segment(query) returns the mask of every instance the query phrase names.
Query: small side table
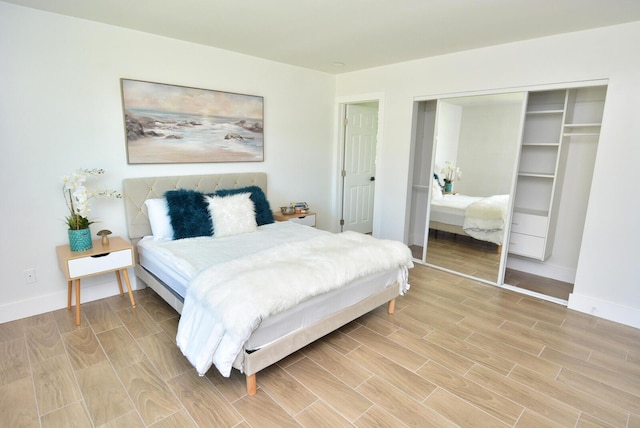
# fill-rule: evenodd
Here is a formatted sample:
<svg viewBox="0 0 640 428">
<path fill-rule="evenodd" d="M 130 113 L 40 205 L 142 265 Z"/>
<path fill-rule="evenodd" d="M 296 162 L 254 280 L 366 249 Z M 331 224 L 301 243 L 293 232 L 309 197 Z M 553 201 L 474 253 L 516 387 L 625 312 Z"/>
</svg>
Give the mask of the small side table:
<svg viewBox="0 0 640 428">
<path fill-rule="evenodd" d="M 280 212 L 273 212 L 274 219 L 279 222 L 289 221 L 313 227 L 315 227 L 316 223 L 316 212 L 309 212 L 305 214 L 297 213 L 299 214 L 283 214 Z"/>
<path fill-rule="evenodd" d="M 94 240 L 92 249 L 80 252 L 71 252 L 69 245 L 63 245 L 56 247 L 57 256 L 60 268 L 67 278 L 68 284 L 68 310 L 71 310 L 73 282 L 75 281 L 76 313 L 76 325 L 80 325 L 80 282 L 82 278 L 111 272 L 115 272 L 121 296 L 124 295 L 121 277 L 121 272 L 124 277 L 132 307 L 137 308 L 131 287 L 127 268 L 135 266 L 134 251 L 132 244 L 119 237 L 111 237 L 108 245 L 103 246 L 100 239 Z"/>
</svg>

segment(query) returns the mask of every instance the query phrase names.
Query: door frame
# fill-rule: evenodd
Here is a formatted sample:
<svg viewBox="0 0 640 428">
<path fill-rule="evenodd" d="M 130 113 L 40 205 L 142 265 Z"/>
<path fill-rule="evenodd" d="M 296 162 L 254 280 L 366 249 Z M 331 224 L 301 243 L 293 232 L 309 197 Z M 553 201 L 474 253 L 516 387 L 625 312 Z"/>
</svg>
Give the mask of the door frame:
<svg viewBox="0 0 640 428">
<path fill-rule="evenodd" d="M 336 100 L 336 134 L 337 148 L 334 172 L 335 182 L 335 199 L 336 227 L 338 231 L 342 231 L 342 225 L 339 225 L 343 215 L 344 188 L 343 183 L 342 170 L 344 161 L 345 139 L 345 127 L 344 122 L 347 106 L 353 104 L 360 104 L 373 102 L 377 102 L 378 106 L 378 129 L 376 143 L 376 180 L 379 181 L 380 163 L 379 153 L 383 140 L 384 93 L 372 93 L 345 97 L 338 97 Z M 375 220 L 380 216 L 377 216 L 379 199 L 377 195 L 379 187 L 377 182 L 374 191 L 373 216 L 373 230 L 372 235 L 375 236 L 379 233 L 379 223 Z"/>
</svg>

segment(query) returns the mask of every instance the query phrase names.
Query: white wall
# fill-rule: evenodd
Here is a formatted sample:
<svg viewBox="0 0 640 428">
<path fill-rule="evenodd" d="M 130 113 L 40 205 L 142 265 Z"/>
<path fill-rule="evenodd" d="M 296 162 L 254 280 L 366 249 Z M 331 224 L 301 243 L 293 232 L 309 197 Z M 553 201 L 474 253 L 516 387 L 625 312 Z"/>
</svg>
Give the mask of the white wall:
<svg viewBox="0 0 640 428">
<path fill-rule="evenodd" d="M 609 86 L 582 246 L 574 291 L 568 307 L 635 326 L 640 328 L 640 270 L 638 244 L 640 237 L 639 207 L 637 185 L 640 181 L 640 123 L 637 119 L 640 106 L 640 57 L 637 53 L 637 42 L 640 38 L 640 22 L 469 51 L 339 75 L 336 84 L 338 98 L 373 92 L 384 92 L 384 123 L 385 137 L 378 155 L 378 170 L 376 194 L 375 235 L 386 238 L 403 239 L 404 225 L 408 177 L 400 172 L 408 169 L 412 118 L 412 103 L 415 98 L 447 94 L 609 78 Z M 616 192 L 611 191 L 614 181 L 617 188 Z"/>
<path fill-rule="evenodd" d="M 463 107 L 445 102 L 440 102 L 438 107 L 437 122 L 436 128 L 437 132 L 435 153 L 434 172 L 438 175 L 440 183 L 444 185 L 444 175 L 441 170 L 447 166 L 447 162 L 451 162 L 454 166 L 458 166 L 458 161 L 460 141 L 461 128 L 463 112 Z M 433 140 L 434 134 L 425 136 L 427 140 Z M 422 165 L 429 171 L 431 165 Z"/>
<path fill-rule="evenodd" d="M 457 164 L 461 169 L 463 178 L 455 184 L 454 189 L 459 193 L 476 196 L 489 196 L 499 194 L 509 194 L 511 190 L 519 145 L 522 104 L 490 104 L 483 106 L 468 106 L 463 109 L 462 118 L 462 124 Z"/>
<path fill-rule="evenodd" d="M 331 168 L 334 155 L 333 126 L 335 80 L 333 76 L 208 47 L 20 7 L 0 2 L 0 142 L 2 149 L 0 168 L 4 200 L 0 225 L 2 244 L 0 295 L 0 322 L 6 321 L 66 306 L 66 282 L 57 265 L 55 247 L 67 242 L 64 220 L 66 209 L 61 193 L 61 177 L 81 167 L 100 167 L 108 171 L 102 182 L 120 189 L 122 178 L 141 176 L 260 171 L 268 172 L 269 186 L 268 196 L 274 208 L 296 200 L 306 200 L 318 214 L 318 226 L 327 229 L 332 222 L 333 190 Z M 265 105 L 265 161 L 258 163 L 127 165 L 120 93 L 120 77 L 264 96 Z M 103 220 L 93 228 L 107 227 L 118 235 L 127 236 L 122 200 L 100 200 L 92 205 L 92 215 Z M 83 302 L 114 294 L 117 290 L 114 275 L 102 275 L 83 281 Z M 35 268 L 38 282 L 33 286 L 24 284 L 23 269 Z"/>
</svg>

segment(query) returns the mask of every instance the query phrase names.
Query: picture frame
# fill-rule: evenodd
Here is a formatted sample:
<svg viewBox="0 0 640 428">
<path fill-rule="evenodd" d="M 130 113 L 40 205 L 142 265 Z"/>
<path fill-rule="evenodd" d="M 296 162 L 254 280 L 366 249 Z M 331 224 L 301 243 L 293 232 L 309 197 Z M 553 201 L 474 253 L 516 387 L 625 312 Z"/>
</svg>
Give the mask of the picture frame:
<svg viewBox="0 0 640 428">
<path fill-rule="evenodd" d="M 260 96 L 240 94 L 228 92 L 122 78 L 121 87 L 127 160 L 128 164 L 247 162 L 264 162 L 264 98 Z"/>
</svg>

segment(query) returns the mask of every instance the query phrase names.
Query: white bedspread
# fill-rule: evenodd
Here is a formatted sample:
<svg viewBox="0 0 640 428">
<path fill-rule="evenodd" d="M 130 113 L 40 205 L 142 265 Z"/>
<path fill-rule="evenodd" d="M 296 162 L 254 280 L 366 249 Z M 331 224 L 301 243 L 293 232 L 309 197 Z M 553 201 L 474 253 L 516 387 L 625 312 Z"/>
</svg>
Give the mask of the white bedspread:
<svg viewBox="0 0 640 428">
<path fill-rule="evenodd" d="M 373 273 L 399 267 L 400 294 L 404 294 L 408 290 L 407 269 L 413 266 L 411 253 L 407 246 L 397 241 L 382 240 L 354 232 L 346 232 L 339 234 L 324 234 L 302 242 L 285 243 L 244 257 L 215 265 L 203 271 L 195 277 L 188 289 L 178 329 L 177 344 L 201 376 L 214 364 L 223 376 L 229 376 L 233 362 L 242 350 L 244 344 L 263 319 L 282 311 L 316 295 L 338 288 L 357 278 Z"/>
<path fill-rule="evenodd" d="M 477 239 L 495 243 L 501 245 L 503 241 L 503 233 L 508 205 L 509 199 L 509 195 L 494 195 L 472 203 L 466 208 L 463 229 L 469 235 Z"/>
<path fill-rule="evenodd" d="M 207 237 L 200 237 L 175 240 L 156 240 L 150 237 L 142 239 L 137 245 L 143 250 L 148 249 L 153 250 L 162 262 L 172 267 L 187 282 L 192 279 L 199 273 L 214 264 L 221 263 L 262 251 L 280 244 L 296 242 L 310 239 L 317 236 L 329 234 L 329 232 L 291 222 L 276 222 L 271 224 L 260 226 L 256 232 L 217 238 Z"/>
</svg>

